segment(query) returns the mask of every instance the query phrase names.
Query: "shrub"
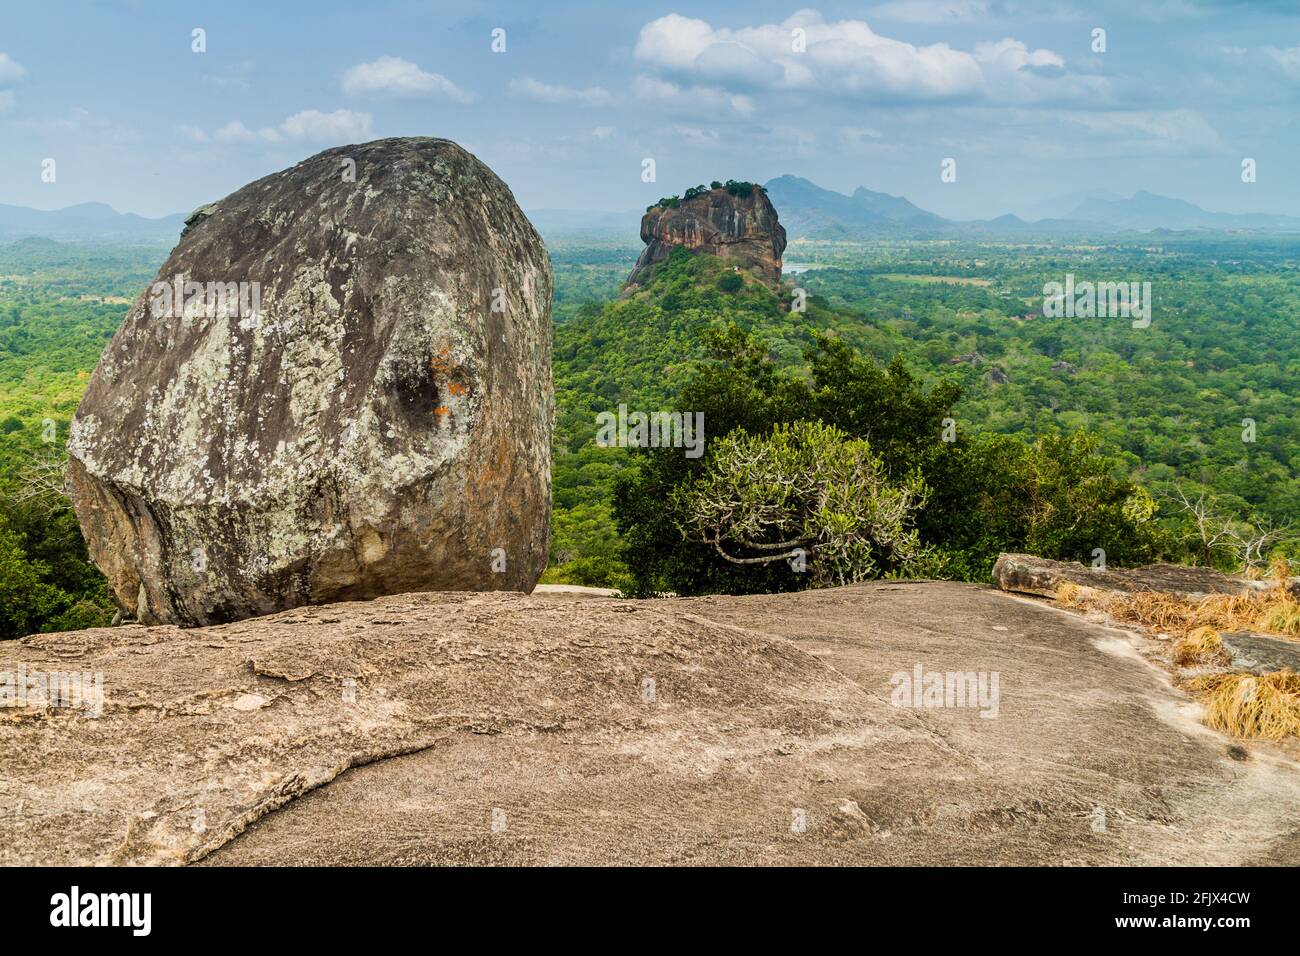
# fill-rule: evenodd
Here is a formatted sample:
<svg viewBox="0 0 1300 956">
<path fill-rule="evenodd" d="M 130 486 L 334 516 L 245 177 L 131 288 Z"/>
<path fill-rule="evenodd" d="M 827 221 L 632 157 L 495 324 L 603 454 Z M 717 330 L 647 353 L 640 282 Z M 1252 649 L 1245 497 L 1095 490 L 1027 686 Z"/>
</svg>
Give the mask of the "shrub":
<svg viewBox="0 0 1300 956">
<path fill-rule="evenodd" d="M 852 583 L 880 575 L 884 570 L 910 572 L 926 555 L 910 522 L 926 497 L 919 475 L 891 483 L 866 439 L 851 439 L 840 429 L 817 422 L 778 424 L 768 436 L 754 436 L 738 429 L 713 445 L 703 474 L 674 490 L 671 508 L 685 537 L 711 546 L 723 559 L 737 565 L 763 565 L 786 560 L 798 571 L 808 569 L 817 585 Z"/>
<path fill-rule="evenodd" d="M 677 407 L 703 413 L 710 450 L 738 428 L 752 439 L 766 438 L 780 425 L 803 421 L 833 426 L 849 439 L 865 439 L 884 479 L 901 486 L 915 479 L 930 492 L 908 515 L 922 547 L 910 567 L 965 580 L 986 580 L 1000 551 L 1029 551 L 1060 560 L 1089 560 L 1097 547 L 1115 564 L 1144 563 L 1160 552 L 1161 538 L 1154 523 L 1155 503 L 1141 487 L 1121 475 L 1117 463 L 1099 453 L 1099 439 L 1086 433 L 1041 438 L 1032 445 L 1010 436 L 961 436 L 951 443 L 940 438 L 961 389 L 945 379 L 927 388 L 898 357 L 884 367 L 830 335 L 816 335 L 805 356 L 811 380 L 777 366 L 760 341 L 735 326 L 704 332 L 708 352 L 683 387 Z M 740 564 L 728 560 L 700 534 L 681 534 L 692 522 L 682 511 L 692 499 L 677 490 L 698 480 L 709 459 L 687 459 L 677 449 L 653 449 L 634 453 L 635 466 L 622 472 L 615 482 L 614 515 L 624 543 L 623 559 L 633 576 L 632 593 L 753 593 L 806 588 L 812 576 L 795 573 L 780 560 Z M 885 561 L 872 557 L 878 572 L 900 571 L 905 563 Z"/>
</svg>

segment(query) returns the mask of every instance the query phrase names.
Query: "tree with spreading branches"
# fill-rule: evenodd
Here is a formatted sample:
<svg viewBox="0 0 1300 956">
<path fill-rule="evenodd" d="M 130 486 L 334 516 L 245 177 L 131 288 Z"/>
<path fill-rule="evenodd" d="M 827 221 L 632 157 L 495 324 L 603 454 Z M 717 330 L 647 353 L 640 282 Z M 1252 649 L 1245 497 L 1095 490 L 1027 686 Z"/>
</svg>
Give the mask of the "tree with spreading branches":
<svg viewBox="0 0 1300 956">
<path fill-rule="evenodd" d="M 854 439 L 838 428 L 814 420 L 777 425 L 770 434 L 759 436 L 738 429 L 715 443 L 703 474 L 675 491 L 673 507 L 684 535 L 711 546 L 724 559 L 736 565 L 756 565 L 784 561 L 805 564 L 819 587 L 853 583 L 886 574 L 919 572 L 929 556 L 912 524 L 928 493 L 917 473 L 891 481 L 866 439 Z"/>
</svg>

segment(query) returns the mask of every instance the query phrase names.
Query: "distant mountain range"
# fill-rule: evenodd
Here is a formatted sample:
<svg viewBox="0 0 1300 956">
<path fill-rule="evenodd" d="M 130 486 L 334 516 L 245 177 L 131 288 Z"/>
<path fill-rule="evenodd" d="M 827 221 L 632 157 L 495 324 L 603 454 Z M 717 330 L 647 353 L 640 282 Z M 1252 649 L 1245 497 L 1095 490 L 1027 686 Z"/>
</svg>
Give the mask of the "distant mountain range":
<svg viewBox="0 0 1300 956">
<path fill-rule="evenodd" d="M 40 237 L 61 240 L 99 241 L 108 240 L 147 241 L 175 241 L 179 236 L 186 217 L 180 213 L 157 219 L 151 219 L 128 213 L 120 213 L 104 203 L 85 203 L 58 210 L 48 211 L 0 204 L 0 242 L 8 242 L 28 237 Z"/>
<path fill-rule="evenodd" d="M 1156 229 L 1184 230 L 1193 229 L 1236 229 L 1288 232 L 1300 231 L 1300 218 L 1283 215 L 1261 213 L 1239 214 L 1209 212 L 1189 202 L 1140 190 L 1128 199 L 1117 198 L 1113 199 L 1094 198 L 1083 201 L 1071 214 L 1069 218 L 1092 222 L 1104 222 L 1121 229 L 1148 231 Z"/>
<path fill-rule="evenodd" d="M 949 225 L 948 220 L 919 208 L 906 199 L 859 187 L 851 196 L 825 189 L 800 176 L 784 175 L 765 183 L 765 190 L 790 238 L 852 239 L 870 235 L 940 231 Z"/>
<path fill-rule="evenodd" d="M 907 199 L 859 187 L 851 196 L 820 187 L 806 179 L 786 174 L 765 184 L 766 190 L 791 238 L 830 239 L 858 239 L 892 235 L 905 236 L 980 234 L 1005 235 L 1146 232 L 1161 230 L 1251 230 L 1271 232 L 1300 232 L 1300 218 L 1273 214 L 1235 214 L 1210 212 L 1188 202 L 1140 190 L 1128 199 L 1105 193 L 1076 194 L 1077 205 L 1063 218 L 1045 218 L 1030 222 L 1009 213 L 994 219 L 962 221 L 946 219 L 917 207 Z"/>
<path fill-rule="evenodd" d="M 804 178 L 785 174 L 764 184 L 790 239 L 856 240 L 880 237 L 989 235 L 996 236 L 1060 236 L 1133 232 L 1245 230 L 1272 233 L 1300 233 L 1300 217 L 1263 213 L 1239 214 L 1211 212 L 1185 201 L 1140 190 L 1128 199 L 1102 191 L 1076 193 L 1041 208 L 1070 208 L 1066 216 L 1029 221 L 1010 214 L 987 220 L 951 220 L 925 210 L 905 198 L 860 187 L 849 195 L 826 189 Z M 156 219 L 118 212 L 104 203 L 86 203 L 48 211 L 0 204 L 0 244 L 28 237 L 88 241 L 177 241 L 186 216 L 180 213 Z M 639 212 L 537 209 L 527 213 L 544 237 L 638 240 Z"/>
</svg>

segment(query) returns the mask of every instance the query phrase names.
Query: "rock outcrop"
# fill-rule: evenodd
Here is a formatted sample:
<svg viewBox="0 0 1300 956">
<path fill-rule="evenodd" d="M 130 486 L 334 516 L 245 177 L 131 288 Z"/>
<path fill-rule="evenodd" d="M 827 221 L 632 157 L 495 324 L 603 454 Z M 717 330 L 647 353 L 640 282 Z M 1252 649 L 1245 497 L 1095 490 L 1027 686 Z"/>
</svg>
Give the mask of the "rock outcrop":
<svg viewBox="0 0 1300 956">
<path fill-rule="evenodd" d="M 745 269 L 752 269 L 767 284 L 774 287 L 780 283 L 783 252 L 786 246 L 786 234 L 778 219 L 777 213 L 762 187 L 754 185 L 747 195 L 734 194 L 725 187 L 711 189 L 670 206 L 658 205 L 650 208 L 642 218 L 640 234 L 646 245 L 628 280 L 629 285 L 643 285 L 654 266 L 667 259 L 673 247 L 682 247 L 693 252 L 712 254 Z"/>
<path fill-rule="evenodd" d="M 553 397 L 550 368 L 552 278 L 546 249 L 503 182 L 477 159 L 447 139 L 390 139 L 329 150 L 197 210 L 154 284 L 139 297 L 101 359 L 71 426 L 70 493 L 92 555 L 124 610 L 141 622 L 198 625 L 231 621 L 302 605 L 421 590 L 531 590 L 547 561 Z"/>
<path fill-rule="evenodd" d="M 1273 745 L 1231 741 L 1197 723 L 1191 702 L 1111 628 L 968 583 L 879 583 L 785 594 L 639 601 L 512 594 L 411 594 L 319 607 L 196 630 L 131 625 L 0 641 L 0 672 L 102 674 L 98 714 L 33 698 L 0 709 L 0 865 L 209 863 L 216 865 L 648 864 L 733 865 L 1186 865 L 1297 864 L 1300 785 L 1295 762 Z M 937 701 L 899 692 L 919 671 L 940 678 L 940 699 L 966 674 L 998 675 L 988 694 Z"/>
<path fill-rule="evenodd" d="M 1147 591 L 1166 593 L 1185 600 L 1198 600 L 1213 594 L 1246 594 L 1262 592 L 1274 586 L 1272 580 L 1253 580 L 1207 568 L 1167 564 L 1157 564 L 1128 569 L 1088 567 L 1078 562 L 1061 562 L 1029 555 L 1005 553 L 999 556 L 992 573 L 994 581 L 1003 590 L 1055 598 L 1062 584 L 1069 583 L 1086 588 L 1130 593 Z M 1300 599 L 1300 578 L 1294 578 L 1289 585 L 1290 592 Z"/>
</svg>

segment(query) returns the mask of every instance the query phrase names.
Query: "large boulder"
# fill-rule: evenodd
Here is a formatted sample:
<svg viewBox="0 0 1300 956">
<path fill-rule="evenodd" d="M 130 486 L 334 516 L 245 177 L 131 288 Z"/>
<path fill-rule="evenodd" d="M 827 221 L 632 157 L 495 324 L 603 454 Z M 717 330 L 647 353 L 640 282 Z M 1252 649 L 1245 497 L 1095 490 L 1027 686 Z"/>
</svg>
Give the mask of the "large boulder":
<svg viewBox="0 0 1300 956">
<path fill-rule="evenodd" d="M 411 137 L 331 149 L 197 210 L 154 284 L 140 296 L 102 357 L 74 419 L 69 442 L 71 495 L 92 555 L 125 611 L 146 623 L 210 625 L 302 605 L 421 590 L 531 590 L 547 562 L 553 398 L 550 365 L 552 279 L 546 249 L 503 182 L 476 158 L 448 140 Z"/>
<path fill-rule="evenodd" d="M 777 213 L 762 187 L 752 184 L 747 192 L 736 192 L 725 187 L 708 190 L 672 205 L 654 205 L 643 216 L 640 233 L 646 245 L 628 280 L 628 285 L 644 285 L 656 264 L 667 259 L 674 247 L 682 247 L 692 252 L 710 254 L 734 262 L 738 267 L 754 270 L 763 281 L 774 287 L 779 284 L 786 239 L 785 229 L 779 223 Z"/>
</svg>

